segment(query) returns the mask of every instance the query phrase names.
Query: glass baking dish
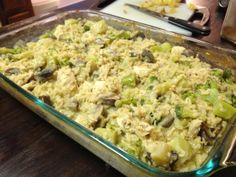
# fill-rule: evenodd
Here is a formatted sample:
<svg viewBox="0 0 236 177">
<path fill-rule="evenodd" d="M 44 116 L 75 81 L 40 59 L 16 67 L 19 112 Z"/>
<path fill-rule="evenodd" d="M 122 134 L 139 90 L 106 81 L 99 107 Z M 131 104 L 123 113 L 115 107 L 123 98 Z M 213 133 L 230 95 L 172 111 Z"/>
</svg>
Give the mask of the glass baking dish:
<svg viewBox="0 0 236 177">
<path fill-rule="evenodd" d="M 231 165 L 235 165 L 235 161 L 231 157 L 236 139 L 235 118 L 230 121 L 222 137 L 217 140 L 213 149 L 210 153 L 207 159 L 200 168 L 193 171 L 183 172 L 172 172 L 152 167 L 125 152 L 97 135 L 93 132 L 77 123 L 71 119 L 60 113 L 14 83 L 2 74 L 0 72 L 0 87 L 5 90 L 22 103 L 64 133 L 102 159 L 125 175 L 131 177 L 146 177 L 150 176 L 155 177 L 184 177 L 191 176 L 195 177 L 206 176 L 219 168 Z M 0 36 L 0 47 L 12 47 L 17 41 L 22 40 L 26 42 L 34 40 L 45 31 L 61 23 L 66 19 L 71 18 L 85 18 L 91 20 L 103 19 L 111 26 L 117 29 L 136 30 L 144 32 L 148 38 L 152 38 L 160 42 L 169 42 L 174 45 L 181 45 L 192 50 L 199 55 L 199 58 L 206 62 L 210 63 L 213 67 L 230 68 L 235 71 L 236 67 L 236 51 L 231 50 L 218 47 L 202 41 L 197 40 L 193 38 L 177 35 L 173 33 L 164 31 L 150 26 L 134 22 L 99 12 L 87 10 L 83 11 L 72 11 L 55 14 L 39 19 L 35 18 L 30 21 L 28 19 L 26 23 L 22 22 L 18 25 L 22 26 L 16 30 L 6 29 L 9 27 L 5 27 L 5 33 Z"/>
</svg>

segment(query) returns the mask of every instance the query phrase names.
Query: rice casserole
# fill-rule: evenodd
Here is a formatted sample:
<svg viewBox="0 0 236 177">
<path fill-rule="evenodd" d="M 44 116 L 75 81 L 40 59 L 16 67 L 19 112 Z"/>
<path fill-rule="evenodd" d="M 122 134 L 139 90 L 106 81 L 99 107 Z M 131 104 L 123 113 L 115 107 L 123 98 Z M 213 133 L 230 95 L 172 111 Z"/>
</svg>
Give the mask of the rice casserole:
<svg viewBox="0 0 236 177">
<path fill-rule="evenodd" d="M 104 20 L 95 22 L 83 19 L 68 19 L 62 24 L 58 25 L 53 29 L 40 36 L 37 41 L 25 43 L 21 41 L 17 42 L 13 48 L 0 47 L 0 72 L 20 86 L 60 112 L 104 138 L 130 154 L 152 166 L 173 171 L 188 171 L 198 168 L 206 159 L 215 142 L 222 134 L 229 120 L 235 117 L 236 110 L 236 88 L 232 71 L 228 69 L 224 70 L 212 67 L 207 63 L 200 61 L 199 56 L 195 55 L 192 51 L 181 46 L 174 46 L 167 42 L 162 43 L 146 38 L 142 32 L 117 30 L 107 25 Z"/>
</svg>

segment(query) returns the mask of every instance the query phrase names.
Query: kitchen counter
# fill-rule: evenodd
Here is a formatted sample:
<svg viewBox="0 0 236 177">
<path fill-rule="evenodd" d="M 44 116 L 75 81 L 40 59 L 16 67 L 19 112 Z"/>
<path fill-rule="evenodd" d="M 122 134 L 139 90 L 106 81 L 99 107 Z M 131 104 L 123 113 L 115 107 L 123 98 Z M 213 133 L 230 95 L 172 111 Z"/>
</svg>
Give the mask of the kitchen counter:
<svg viewBox="0 0 236 177">
<path fill-rule="evenodd" d="M 123 175 L 101 160 L 81 146 L 53 127 L 48 123 L 24 106 L 0 88 L 0 177 L 122 177 Z M 211 12 L 211 17 L 210 24 L 212 31 L 209 36 L 201 37 L 197 36 L 195 37 L 223 47 L 234 48 L 231 44 L 221 41 L 219 34 L 225 12 L 217 10 L 217 0 L 211 0 L 206 1 L 202 0 L 194 0 L 195 4 L 207 6 Z M 65 6 L 63 10 L 95 8 L 98 0 L 87 0 L 67 7 Z M 234 173 L 230 174 L 234 177 Z"/>
</svg>

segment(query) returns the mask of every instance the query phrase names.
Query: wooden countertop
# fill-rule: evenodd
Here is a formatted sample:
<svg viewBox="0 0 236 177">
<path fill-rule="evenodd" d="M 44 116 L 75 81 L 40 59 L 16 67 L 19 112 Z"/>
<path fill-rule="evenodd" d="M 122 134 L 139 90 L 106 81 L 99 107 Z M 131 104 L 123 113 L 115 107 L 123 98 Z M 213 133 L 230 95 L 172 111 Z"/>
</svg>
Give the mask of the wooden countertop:
<svg viewBox="0 0 236 177">
<path fill-rule="evenodd" d="M 0 88 L 0 177 L 120 177 L 124 176 L 91 153 L 81 146 L 60 132 L 17 101 Z M 212 31 L 210 35 L 200 39 L 225 47 L 234 48 L 233 46 L 228 43 L 221 41 L 219 35 L 224 16 L 224 12 L 217 9 L 217 0 L 211 0 L 205 1 L 203 0 L 194 0 L 195 4 L 207 6 L 211 12 L 210 26 L 211 24 Z M 99 0 L 87 0 L 85 1 L 66 8 L 71 9 L 77 8 L 84 9 L 95 7 L 98 1 Z"/>
</svg>

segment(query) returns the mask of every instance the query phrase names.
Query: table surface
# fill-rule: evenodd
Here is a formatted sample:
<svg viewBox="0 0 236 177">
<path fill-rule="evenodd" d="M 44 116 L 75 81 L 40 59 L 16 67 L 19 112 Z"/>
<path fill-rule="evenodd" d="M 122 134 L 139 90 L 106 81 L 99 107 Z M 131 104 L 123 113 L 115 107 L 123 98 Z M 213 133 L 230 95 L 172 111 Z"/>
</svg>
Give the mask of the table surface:
<svg viewBox="0 0 236 177">
<path fill-rule="evenodd" d="M 7 93 L 0 88 L 0 177 L 80 177 L 120 177 L 124 176 L 78 144 L 53 127 L 13 98 Z M 233 46 L 226 42 L 220 40 L 220 31 L 224 16 L 224 11 L 217 9 L 217 0 L 193 0 L 196 4 L 208 7 L 211 13 L 210 25 L 212 29 L 212 31 L 209 36 L 201 37 L 196 37 L 198 38 L 224 47 L 233 48 Z M 98 0 L 88 0 L 66 8 L 69 9 L 78 8 L 83 9 L 92 8 L 96 7 Z"/>
</svg>

